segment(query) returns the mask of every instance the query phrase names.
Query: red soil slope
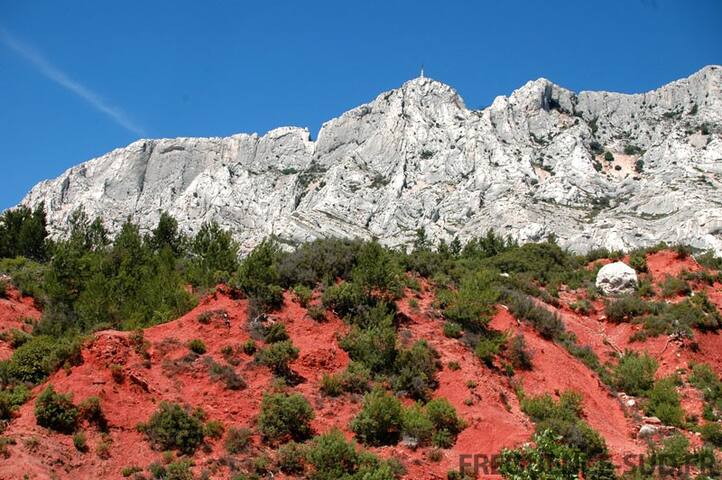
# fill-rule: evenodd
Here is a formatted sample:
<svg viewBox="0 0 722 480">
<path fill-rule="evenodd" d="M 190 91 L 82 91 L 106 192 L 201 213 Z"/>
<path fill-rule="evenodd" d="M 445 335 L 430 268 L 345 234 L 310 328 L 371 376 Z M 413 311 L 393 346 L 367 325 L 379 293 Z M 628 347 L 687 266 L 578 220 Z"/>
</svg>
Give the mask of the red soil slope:
<svg viewBox="0 0 722 480">
<path fill-rule="evenodd" d="M 254 428 L 263 393 L 274 389 L 274 377 L 267 368 L 256 364 L 251 356 L 239 352 L 236 370 L 248 387 L 235 391 L 226 389 L 222 382 L 212 380 L 203 358 L 188 357 L 187 341 L 200 337 L 207 346 L 207 356 L 223 364 L 222 347 L 238 346 L 250 338 L 246 301 L 233 299 L 222 287 L 213 294 L 203 299 L 194 310 L 172 322 L 146 329 L 143 336 L 149 343 L 150 365 L 136 352 L 129 332 L 101 331 L 83 349 L 83 364 L 54 374 L 48 381 L 33 390 L 33 398 L 20 408 L 4 434 L 17 442 L 7 447 L 9 458 L 0 458 L 0 479 L 28 478 L 33 479 L 121 478 L 122 468 L 132 465 L 143 467 L 162 458 L 136 430 L 136 424 L 147 420 L 161 401 L 168 400 L 203 408 L 210 419 L 219 420 L 225 425 Z M 502 305 L 490 324 L 494 329 L 523 333 L 533 357 L 533 369 L 507 377 L 500 368 L 486 367 L 463 342 L 443 336 L 443 319 L 433 307 L 433 289 L 424 281 L 420 293 L 408 291 L 398 305 L 402 320 L 398 339 L 407 344 L 423 338 L 439 353 L 443 367 L 438 375 L 439 386 L 433 395 L 448 398 L 468 425 L 452 448 L 443 450 L 441 461 L 429 460 L 430 447 L 413 450 L 403 445 L 373 449 L 382 456 L 397 458 L 407 467 L 406 479 L 444 479 L 448 470 L 458 468 L 460 454 L 493 454 L 528 441 L 535 427 L 521 410 L 513 387 L 518 383 L 528 394 L 558 394 L 569 389 L 582 393 L 585 420 L 605 437 L 614 461 L 619 462 L 624 453 L 644 453 L 647 444 L 636 438 L 640 420 L 639 411 L 611 393 L 596 374 L 561 347 L 540 337 L 533 329 L 516 321 Z M 361 396 L 347 394 L 334 399 L 320 395 L 319 386 L 323 374 L 344 370 L 350 359 L 337 343 L 348 327 L 330 312 L 326 322 L 314 322 L 288 293 L 283 308 L 271 316 L 284 324 L 300 355 L 291 368 L 304 380 L 292 389 L 304 395 L 315 409 L 314 431 L 319 434 L 337 426 L 350 438 L 349 422 L 361 408 Z M 696 333 L 699 351 L 693 353 L 688 344 L 659 337 L 636 343 L 628 341 L 638 326 L 605 322 L 603 300 L 594 301 L 594 310 L 588 315 L 577 314 L 568 306 L 585 292 L 562 290 L 560 307 L 545 306 L 560 313 L 567 329 L 575 333 L 581 345 L 590 345 L 603 362 L 627 348 L 647 351 L 660 360 L 660 375 L 669 373 L 694 361 L 704 360 L 722 373 L 722 336 Z M 90 451 L 81 454 L 74 448 L 71 436 L 54 433 L 35 425 L 34 399 L 49 383 L 60 392 L 72 392 L 77 403 L 90 396 L 98 396 L 111 428 L 106 438 L 93 427 L 85 425 Z M 199 449 L 193 457 L 196 475 L 205 469 L 213 479 L 231 478 L 222 441 L 212 441 L 209 450 Z M 40 316 L 28 299 L 20 299 L 14 291 L 8 300 L 0 300 L 0 329 L 23 327 L 20 318 Z M 692 259 L 678 260 L 668 251 L 649 256 L 649 275 L 656 283 L 669 274 L 700 268 Z M 698 391 L 682 389 L 684 407 L 692 414 L 702 409 Z M 238 456 L 241 464 L 262 453 L 274 454 L 255 437 L 250 451 Z M 722 298 L 722 284 L 705 288 L 714 302 Z M 121 365 L 122 381 L 114 380 L 110 365 Z M 203 312 L 226 312 L 212 316 L 208 324 L 198 320 Z M 108 453 L 101 458 L 102 442 L 107 444 Z M 455 361 L 460 369 L 448 368 Z"/>
</svg>

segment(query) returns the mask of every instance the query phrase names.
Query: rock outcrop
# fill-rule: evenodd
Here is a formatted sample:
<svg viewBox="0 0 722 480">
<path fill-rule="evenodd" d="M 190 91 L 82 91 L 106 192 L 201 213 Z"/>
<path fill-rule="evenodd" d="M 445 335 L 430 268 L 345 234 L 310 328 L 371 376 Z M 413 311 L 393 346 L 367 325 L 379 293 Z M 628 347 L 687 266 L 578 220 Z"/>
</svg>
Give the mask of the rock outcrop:
<svg viewBox="0 0 722 480">
<path fill-rule="evenodd" d="M 643 94 L 572 92 L 543 79 L 530 82 L 507 97 L 497 97 L 489 108 L 470 111 L 453 88 L 432 79 L 418 78 L 324 124 L 316 141 L 302 128 L 277 128 L 264 135 L 240 134 L 225 138 L 188 138 L 141 140 L 69 169 L 58 178 L 37 184 L 21 202 L 29 206 L 45 203 L 52 233 L 58 237 L 66 233 L 69 215 L 82 205 L 90 217 L 103 216 L 112 233 L 130 216 L 144 228 L 152 228 L 163 210 L 175 215 L 184 231 L 192 232 L 211 219 L 232 230 L 246 251 L 272 233 L 288 245 L 323 236 L 376 237 L 392 247 L 410 243 L 421 227 L 433 241 L 471 238 L 491 229 L 522 241 L 536 241 L 554 233 L 562 244 L 580 252 L 597 247 L 624 249 L 666 241 L 722 251 L 722 67 L 710 66 L 687 78 Z"/>
<path fill-rule="evenodd" d="M 637 287 L 638 281 L 635 270 L 623 262 L 615 262 L 603 266 L 599 271 L 596 278 L 596 287 L 605 295 L 619 295 L 633 293 Z"/>
</svg>

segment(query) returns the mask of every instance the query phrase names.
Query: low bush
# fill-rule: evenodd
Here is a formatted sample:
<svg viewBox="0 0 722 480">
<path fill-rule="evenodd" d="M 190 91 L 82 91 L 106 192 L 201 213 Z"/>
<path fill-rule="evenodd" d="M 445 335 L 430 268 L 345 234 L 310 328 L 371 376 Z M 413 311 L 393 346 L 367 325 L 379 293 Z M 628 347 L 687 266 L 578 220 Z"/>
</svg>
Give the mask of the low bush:
<svg viewBox="0 0 722 480">
<path fill-rule="evenodd" d="M 654 376 L 658 366 L 656 360 L 645 353 L 641 354 L 633 351 L 626 351 L 620 358 L 613 371 L 613 380 L 616 388 L 630 395 L 640 396 L 645 394 L 651 388 L 654 383 Z"/>
<path fill-rule="evenodd" d="M 289 475 L 301 475 L 304 471 L 304 464 L 306 452 L 305 445 L 292 441 L 282 446 L 278 449 L 278 458 L 277 462 L 279 470 Z"/>
<path fill-rule="evenodd" d="M 306 308 L 309 304 L 313 295 L 313 291 L 309 287 L 299 284 L 293 287 L 293 292 L 298 302 L 302 307 Z"/>
<path fill-rule="evenodd" d="M 87 445 L 87 441 L 85 433 L 81 431 L 74 433 L 72 438 L 75 448 L 80 452 L 86 452 L 88 448 Z"/>
<path fill-rule="evenodd" d="M 223 435 L 225 428 L 222 422 L 215 420 L 209 420 L 204 426 L 204 436 L 214 439 L 220 439 Z"/>
<path fill-rule="evenodd" d="M 309 317 L 318 322 L 322 322 L 326 321 L 326 309 L 321 306 L 317 305 L 313 305 L 308 308 L 307 313 Z"/>
<path fill-rule="evenodd" d="M 224 445 L 228 453 L 233 454 L 238 454 L 248 447 L 251 441 L 252 431 L 246 428 L 230 427 L 226 433 Z"/>
<path fill-rule="evenodd" d="M 298 358 L 299 350 L 288 340 L 284 341 L 276 342 L 261 350 L 256 354 L 256 358 L 259 363 L 270 368 L 276 374 L 282 376 L 289 376 L 291 372 L 289 365 L 290 362 Z"/>
<path fill-rule="evenodd" d="M 265 394 L 261 404 L 261 410 L 258 420 L 258 429 L 264 440 L 273 443 L 291 440 L 301 441 L 307 439 L 311 434 L 310 422 L 314 417 L 314 411 L 306 399 L 301 394 L 292 394 L 279 393 L 275 394 Z"/>
<path fill-rule="evenodd" d="M 82 401 L 79 406 L 79 417 L 94 425 L 102 432 L 108 431 L 108 422 L 102 409 L 100 399 L 96 396 L 91 396 Z"/>
<path fill-rule="evenodd" d="M 420 340 L 407 349 L 400 349 L 394 363 L 394 373 L 391 380 L 392 387 L 397 392 L 403 392 L 411 398 L 419 400 L 425 400 L 429 398 L 431 393 L 438 385 L 436 374 L 439 367 L 438 353 L 430 347 L 425 340 Z"/>
<path fill-rule="evenodd" d="M 662 294 L 665 297 L 672 297 L 680 295 L 686 296 L 690 294 L 692 291 L 688 283 L 684 279 L 667 275 L 660 285 Z"/>
<path fill-rule="evenodd" d="M 426 404 L 425 409 L 427 415 L 434 428 L 434 443 L 441 448 L 447 448 L 455 443 L 456 437 L 465 427 L 465 422 L 458 417 L 456 411 L 446 398 L 437 398 L 430 401 Z M 437 439 L 441 438 L 448 439 L 442 445 Z"/>
<path fill-rule="evenodd" d="M 395 397 L 380 390 L 374 390 L 364 396 L 363 406 L 361 410 L 351 423 L 351 429 L 362 443 L 369 445 L 392 445 L 397 443 L 400 437 L 403 419 L 402 418 L 403 410 L 401 402 Z"/>
<path fill-rule="evenodd" d="M 424 408 L 416 403 L 407 408 L 403 409 L 402 416 L 402 433 L 405 440 L 416 446 L 426 446 L 431 442 L 434 431 L 434 425 L 428 416 Z"/>
<path fill-rule="evenodd" d="M 478 341 L 475 347 L 474 351 L 477 357 L 481 360 L 488 366 L 492 367 L 494 358 L 498 355 L 502 347 L 506 341 L 506 337 L 501 334 L 493 334 L 490 331 L 486 336 L 482 336 Z"/>
<path fill-rule="evenodd" d="M 277 322 L 271 324 L 265 328 L 263 333 L 265 342 L 270 344 L 271 343 L 276 343 L 290 339 L 287 333 L 285 324 Z"/>
<path fill-rule="evenodd" d="M 368 304 L 368 298 L 360 286 L 352 282 L 347 281 L 326 288 L 322 297 L 323 305 L 341 316 L 355 314 L 360 306 Z"/>
<path fill-rule="evenodd" d="M 354 325 L 346 336 L 341 339 L 340 345 L 349 355 L 352 360 L 362 363 L 374 374 L 391 371 L 397 355 L 396 340 L 396 333 L 391 318 L 385 318 L 378 324 L 364 328 Z"/>
<path fill-rule="evenodd" d="M 456 323 L 452 322 L 445 322 L 443 328 L 444 335 L 449 338 L 459 338 L 463 335 L 463 331 L 460 325 Z"/>
<path fill-rule="evenodd" d="M 70 433 L 74 431 L 77 425 L 79 417 L 79 411 L 72 401 L 72 395 L 68 394 L 60 394 L 55 391 L 52 385 L 49 385 L 38 397 L 35 404 L 35 413 L 37 424 L 44 427 L 63 433 Z"/>
<path fill-rule="evenodd" d="M 700 431 L 702 438 L 704 441 L 713 445 L 718 448 L 722 448 L 722 426 L 718 423 L 714 423 L 710 422 L 700 427 Z"/>
<path fill-rule="evenodd" d="M 635 295 L 626 295 L 614 300 L 610 301 L 605 304 L 605 314 L 608 320 L 617 323 L 630 320 L 653 311 L 652 305 Z"/>
<path fill-rule="evenodd" d="M 192 339 L 187 344 L 188 348 L 194 353 L 201 355 L 206 353 L 207 349 L 205 344 L 202 340 L 198 339 Z"/>
<path fill-rule="evenodd" d="M 530 370 L 533 368 L 532 359 L 532 355 L 528 348 L 523 334 L 519 333 L 509 342 L 508 353 L 511 363 L 515 369 L 524 370 Z"/>
<path fill-rule="evenodd" d="M 198 412 L 191 413 L 177 403 L 161 402 L 156 412 L 152 414 L 147 423 L 139 424 L 138 428 L 146 437 L 153 447 L 163 450 L 177 450 L 186 454 L 192 454 L 202 442 L 204 438 L 203 422 L 198 417 Z"/>
<path fill-rule="evenodd" d="M 648 398 L 644 405 L 644 410 L 647 415 L 654 416 L 660 419 L 665 425 L 682 426 L 684 421 L 684 412 L 680 404 L 680 398 L 676 390 L 676 383 L 680 380 L 674 377 L 666 377 L 655 382 L 647 394 Z"/>
<path fill-rule="evenodd" d="M 549 311 L 545 308 L 538 306 L 532 299 L 525 295 L 517 292 L 508 291 L 503 295 L 510 312 L 518 319 L 529 323 L 544 339 L 553 340 L 559 338 L 565 331 L 564 324 L 558 315 Z"/>
<path fill-rule="evenodd" d="M 18 408 L 27 401 L 30 396 L 29 390 L 23 385 L 19 385 L 12 387 L 8 387 L 4 389 L 0 390 L 0 421 L 9 420 L 17 409 Z"/>
</svg>

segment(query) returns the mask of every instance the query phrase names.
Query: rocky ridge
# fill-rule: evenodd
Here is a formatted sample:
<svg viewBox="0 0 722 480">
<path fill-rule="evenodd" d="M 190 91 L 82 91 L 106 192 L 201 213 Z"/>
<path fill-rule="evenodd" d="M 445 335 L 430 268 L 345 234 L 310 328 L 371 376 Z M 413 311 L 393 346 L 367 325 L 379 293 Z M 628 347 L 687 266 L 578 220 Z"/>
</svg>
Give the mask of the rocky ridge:
<svg viewBox="0 0 722 480">
<path fill-rule="evenodd" d="M 44 201 L 52 235 L 63 236 L 71 213 L 82 205 L 90 217 L 102 216 L 112 233 L 130 216 L 144 228 L 152 228 L 164 209 L 176 217 L 184 231 L 194 232 L 202 222 L 213 220 L 233 231 L 246 252 L 271 233 L 290 245 L 323 236 L 376 237 L 389 246 L 408 245 L 422 226 L 432 241 L 473 238 L 491 228 L 522 241 L 536 241 L 554 233 L 562 244 L 580 252 L 593 248 L 628 249 L 664 241 L 722 251 L 722 66 L 709 66 L 688 77 L 643 94 L 573 92 L 544 79 L 531 81 L 507 97 L 497 97 L 489 108 L 471 111 L 452 87 L 428 78 L 416 78 L 324 124 L 314 142 L 306 129 L 285 126 L 262 135 L 240 134 L 225 138 L 182 138 L 139 141 L 69 169 L 58 178 L 37 184 L 20 203 L 33 207 Z"/>
</svg>

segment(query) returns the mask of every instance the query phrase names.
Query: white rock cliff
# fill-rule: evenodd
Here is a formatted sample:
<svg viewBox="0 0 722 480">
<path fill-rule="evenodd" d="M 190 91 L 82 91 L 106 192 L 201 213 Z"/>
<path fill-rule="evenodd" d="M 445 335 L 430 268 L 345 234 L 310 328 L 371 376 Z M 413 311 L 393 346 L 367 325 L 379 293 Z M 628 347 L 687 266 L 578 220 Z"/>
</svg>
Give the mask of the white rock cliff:
<svg viewBox="0 0 722 480">
<path fill-rule="evenodd" d="M 176 217 L 184 231 L 193 232 L 205 221 L 214 220 L 233 231 L 246 252 L 271 233 L 290 245 L 322 236 L 376 237 L 391 247 L 410 243 L 421 226 L 432 240 L 459 238 L 463 241 L 492 229 L 522 241 L 539 241 L 554 232 L 561 244 L 579 252 L 598 247 L 625 249 L 667 241 L 722 252 L 722 67 L 709 66 L 689 77 L 644 94 L 569 91 L 544 79 L 533 81 L 481 111 L 469 110 L 453 88 L 429 78 L 417 78 L 324 124 L 315 142 L 307 130 L 293 127 L 275 129 L 262 136 L 241 134 L 225 138 L 188 138 L 141 140 L 69 169 L 58 178 L 38 183 L 21 202 L 31 207 L 44 201 L 52 235 L 64 235 L 70 213 L 82 205 L 90 217 L 102 216 L 112 233 L 130 216 L 144 228 L 152 228 L 164 209 Z"/>
</svg>

